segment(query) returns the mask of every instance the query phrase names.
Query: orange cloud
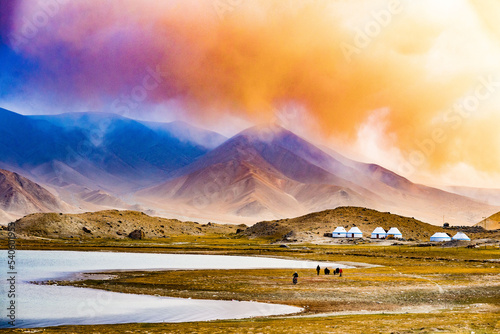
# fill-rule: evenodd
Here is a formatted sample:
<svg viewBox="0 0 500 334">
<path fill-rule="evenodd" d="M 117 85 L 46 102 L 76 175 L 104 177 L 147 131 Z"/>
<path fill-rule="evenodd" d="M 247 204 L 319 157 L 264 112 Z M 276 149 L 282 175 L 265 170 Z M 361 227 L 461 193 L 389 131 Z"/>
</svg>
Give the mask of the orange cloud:
<svg viewBox="0 0 500 334">
<path fill-rule="evenodd" d="M 71 55 L 84 55 L 81 66 L 85 80 L 71 74 L 71 80 L 87 94 L 98 94 L 87 87 L 94 85 L 107 94 L 117 94 L 140 79 L 145 67 L 160 68 L 165 82 L 147 96 L 150 103 L 160 103 L 174 97 L 182 100 L 188 113 L 197 118 L 215 119 L 224 113 L 235 113 L 242 117 L 259 122 L 272 119 L 278 106 L 285 101 L 295 101 L 304 106 L 326 136 L 341 136 L 355 140 L 361 126 L 376 109 L 387 108 L 384 120 L 387 135 L 397 139 L 390 141 L 415 168 L 439 169 L 450 164 L 464 162 L 484 171 L 497 171 L 500 165 L 500 139 L 496 128 L 500 122 L 497 116 L 497 88 L 486 98 L 480 100 L 476 109 L 465 116 L 453 110 L 455 104 L 460 104 L 481 84 L 480 80 L 500 73 L 497 62 L 500 51 L 491 35 L 499 33 L 494 24 L 499 8 L 485 8 L 480 1 L 463 1 L 436 3 L 432 1 L 351 1 L 208 0 L 200 1 L 140 2 L 133 1 L 109 2 L 89 2 L 67 5 L 63 10 L 64 14 L 50 23 L 51 27 L 31 52 L 41 58 L 48 45 L 63 42 Z M 477 149 L 486 143 L 490 146 L 488 155 Z M 103 60 L 108 66 L 98 66 L 102 54 L 110 58 Z M 135 38 L 130 38 L 131 31 L 142 31 Z M 120 50 L 119 55 L 113 52 L 113 46 Z M 419 151 L 422 159 L 415 158 Z"/>
</svg>

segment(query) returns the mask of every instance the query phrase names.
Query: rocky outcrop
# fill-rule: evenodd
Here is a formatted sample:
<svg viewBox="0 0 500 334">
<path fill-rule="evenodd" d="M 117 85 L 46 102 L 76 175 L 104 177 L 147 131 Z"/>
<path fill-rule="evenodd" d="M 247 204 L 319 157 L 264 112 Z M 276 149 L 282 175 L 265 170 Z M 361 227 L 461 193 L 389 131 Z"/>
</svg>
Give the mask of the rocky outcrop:
<svg viewBox="0 0 500 334">
<path fill-rule="evenodd" d="M 146 238 L 144 231 L 138 229 L 133 231 L 127 236 L 130 238 L 134 240 L 141 240 Z"/>
</svg>

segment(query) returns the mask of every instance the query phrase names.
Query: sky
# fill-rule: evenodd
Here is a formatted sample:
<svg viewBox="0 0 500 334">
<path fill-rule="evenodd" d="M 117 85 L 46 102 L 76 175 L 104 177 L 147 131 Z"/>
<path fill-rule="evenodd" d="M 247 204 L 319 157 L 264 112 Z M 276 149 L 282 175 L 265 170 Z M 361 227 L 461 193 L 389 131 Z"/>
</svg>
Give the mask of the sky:
<svg viewBox="0 0 500 334">
<path fill-rule="evenodd" d="M 64 112 L 96 111 L 111 112 L 134 118 L 160 121 L 183 120 L 230 135 L 254 124 L 277 123 L 299 133 L 319 145 L 335 149 L 352 158 L 380 164 L 414 181 L 437 185 L 448 184 L 500 188 L 500 25 L 500 4 L 494 0 L 171 0 L 164 1 L 144 0 L 39 0 L 0 0 L 0 106 L 22 114 L 56 114 Z"/>
</svg>

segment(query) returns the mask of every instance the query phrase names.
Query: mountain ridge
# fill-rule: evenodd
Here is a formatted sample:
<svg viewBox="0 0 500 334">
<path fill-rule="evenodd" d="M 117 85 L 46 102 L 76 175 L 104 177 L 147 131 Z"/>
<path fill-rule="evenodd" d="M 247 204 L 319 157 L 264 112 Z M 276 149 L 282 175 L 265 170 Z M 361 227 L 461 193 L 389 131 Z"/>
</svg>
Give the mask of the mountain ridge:
<svg viewBox="0 0 500 334">
<path fill-rule="evenodd" d="M 172 173 L 166 182 L 137 192 L 138 197 L 161 206 L 161 201 L 175 203 L 175 205 L 188 205 L 188 200 L 198 198 L 200 202 L 206 202 L 202 210 L 211 211 L 216 215 L 221 211 L 236 218 L 241 215 L 254 216 L 258 219 L 290 217 L 299 214 L 333 208 L 345 205 L 364 206 L 378 210 L 388 210 L 440 224 L 443 214 L 463 225 L 471 225 L 478 216 L 477 210 L 494 212 L 494 208 L 464 197 L 437 189 L 413 183 L 407 179 L 376 164 L 366 164 L 352 161 L 347 165 L 332 157 L 306 140 L 279 126 L 267 127 L 258 126 L 244 130 L 191 164 Z M 243 173 L 242 166 L 255 172 L 247 179 L 247 184 L 254 187 L 252 191 L 239 185 Z M 253 195 L 244 201 L 239 200 L 244 191 Z M 433 212 L 433 217 L 424 213 L 426 207 Z M 275 193 L 274 198 L 270 200 L 266 194 Z M 266 207 L 269 211 L 267 216 L 262 215 Z M 267 182 L 260 181 L 267 176 Z M 464 224 L 464 217 L 468 221 Z"/>
<path fill-rule="evenodd" d="M 483 217 L 499 211 L 498 207 L 439 189 L 417 184 L 379 165 L 358 162 L 316 146 L 307 140 L 280 126 L 272 124 L 248 128 L 228 139 L 216 133 L 194 127 L 182 122 L 166 123 L 143 122 L 108 113 L 71 113 L 49 116 L 25 116 L 0 108 L 0 167 L 17 172 L 46 187 L 79 210 L 96 210 L 105 208 L 136 209 L 173 217 L 200 219 L 207 221 L 225 221 L 254 223 L 258 220 L 284 218 L 342 206 L 361 206 L 382 211 L 389 211 L 441 225 L 445 216 L 447 222 L 456 225 L 473 225 Z M 207 145 L 200 145 L 199 140 L 205 140 Z M 126 204 L 119 198 L 127 198 Z M 19 133 L 27 134 L 19 138 Z"/>
<path fill-rule="evenodd" d="M 115 194 L 119 194 L 150 185 L 163 180 L 169 172 L 189 164 L 209 150 L 199 145 L 182 141 L 165 131 L 155 131 L 137 121 L 109 113 L 69 113 L 54 115 L 25 116 L 0 108 L 0 156 L 4 168 L 21 172 L 39 183 L 47 183 L 55 187 L 74 183 L 81 186 L 89 186 L 96 190 L 101 189 Z M 23 138 L 19 137 L 19 133 L 23 133 Z M 190 127 L 194 133 L 196 128 Z"/>
</svg>

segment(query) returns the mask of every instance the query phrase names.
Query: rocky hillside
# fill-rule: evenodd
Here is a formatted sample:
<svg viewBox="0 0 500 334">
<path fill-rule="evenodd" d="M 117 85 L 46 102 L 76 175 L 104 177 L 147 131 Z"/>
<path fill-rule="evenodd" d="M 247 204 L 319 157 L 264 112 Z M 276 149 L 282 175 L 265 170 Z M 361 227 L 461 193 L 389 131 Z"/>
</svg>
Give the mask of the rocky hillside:
<svg viewBox="0 0 500 334">
<path fill-rule="evenodd" d="M 0 210 L 3 210 L 4 214 L 0 214 L 0 219 L 5 218 L 4 220 L 10 217 L 19 217 L 30 213 L 37 212 L 65 211 L 71 208 L 67 204 L 61 201 L 47 190 L 36 183 L 16 173 L 6 170 L 0 169 Z M 0 222 L 6 222 L 1 219 Z"/>
<path fill-rule="evenodd" d="M 187 234 L 191 235 L 213 233 L 235 233 L 240 226 L 215 224 L 211 223 L 202 225 L 195 222 L 184 222 L 174 219 L 168 219 L 149 216 L 141 212 L 109 210 L 89 213 L 77 214 L 37 213 L 29 215 L 15 222 L 16 232 L 24 236 L 35 237 L 62 238 L 110 238 L 114 239 L 131 238 L 137 239 L 146 238 L 161 238 L 166 236 Z"/>
<path fill-rule="evenodd" d="M 266 237 L 278 240 L 299 241 L 315 240 L 318 236 L 322 236 L 326 233 L 330 233 L 338 226 L 342 226 L 348 230 L 354 226 L 358 226 L 363 233 L 363 237 L 369 238 L 373 230 L 378 226 L 383 227 L 386 231 L 392 227 L 397 227 L 402 233 L 404 238 L 417 240 L 428 241 L 431 235 L 436 232 L 445 231 L 442 227 L 429 224 L 420 221 L 416 219 L 359 207 L 340 207 L 333 210 L 326 210 L 291 219 L 286 219 L 260 222 L 245 230 L 244 234 L 251 237 Z"/>
</svg>

